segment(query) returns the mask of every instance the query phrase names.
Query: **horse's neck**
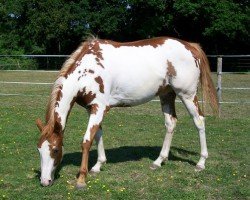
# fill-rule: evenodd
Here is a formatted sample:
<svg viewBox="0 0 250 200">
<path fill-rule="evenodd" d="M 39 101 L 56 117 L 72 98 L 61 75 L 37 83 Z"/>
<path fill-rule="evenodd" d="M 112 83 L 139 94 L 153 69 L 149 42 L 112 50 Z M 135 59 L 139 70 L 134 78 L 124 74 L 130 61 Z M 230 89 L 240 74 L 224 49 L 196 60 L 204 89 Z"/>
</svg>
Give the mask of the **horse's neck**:
<svg viewBox="0 0 250 200">
<path fill-rule="evenodd" d="M 58 96 L 55 106 L 55 115 L 58 122 L 60 122 L 61 126 L 62 126 L 62 130 L 64 130 L 66 124 L 67 118 L 75 101 L 75 97 L 77 93 L 77 90 L 71 89 L 74 88 L 74 84 L 73 86 L 71 82 L 69 86 L 69 81 L 65 80 L 61 83 L 61 86 L 59 90 L 58 91 L 57 98 Z"/>
</svg>

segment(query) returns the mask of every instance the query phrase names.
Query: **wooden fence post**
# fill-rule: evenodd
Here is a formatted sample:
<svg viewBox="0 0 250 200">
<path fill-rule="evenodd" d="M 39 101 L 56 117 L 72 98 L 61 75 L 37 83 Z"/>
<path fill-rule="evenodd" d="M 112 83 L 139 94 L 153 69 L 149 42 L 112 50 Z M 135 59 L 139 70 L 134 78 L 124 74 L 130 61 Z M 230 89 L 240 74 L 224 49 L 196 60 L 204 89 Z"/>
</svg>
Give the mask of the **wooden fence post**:
<svg viewBox="0 0 250 200">
<path fill-rule="evenodd" d="M 221 115 L 221 108 L 222 96 L 221 98 L 222 92 L 221 80 L 222 78 L 222 57 L 220 56 L 218 57 L 217 58 L 217 94 L 219 105 L 219 118 Z"/>
</svg>

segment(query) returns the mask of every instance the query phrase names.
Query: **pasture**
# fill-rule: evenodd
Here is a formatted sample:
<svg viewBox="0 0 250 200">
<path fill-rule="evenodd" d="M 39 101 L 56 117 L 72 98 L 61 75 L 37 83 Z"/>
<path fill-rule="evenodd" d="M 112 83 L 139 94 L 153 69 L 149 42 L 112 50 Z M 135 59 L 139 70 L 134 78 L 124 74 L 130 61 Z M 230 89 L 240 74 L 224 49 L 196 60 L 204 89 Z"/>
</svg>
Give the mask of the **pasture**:
<svg viewBox="0 0 250 200">
<path fill-rule="evenodd" d="M 103 167 L 101 173 L 96 176 L 88 176 L 88 187 L 82 191 L 74 188 L 75 178 L 81 162 L 81 152 L 80 143 L 87 124 L 87 112 L 77 105 L 72 109 L 65 132 L 64 141 L 65 155 L 53 186 L 44 188 L 40 186 L 40 159 L 36 147 L 39 136 L 39 132 L 35 124 L 35 119 L 40 117 L 44 120 L 46 106 L 51 85 L 35 85 L 2 83 L 7 81 L 26 82 L 41 82 L 49 83 L 54 81 L 57 73 L 49 72 L 16 72 L 0 71 L 0 163 L 0 199 L 200 199 L 250 199 L 249 176 L 249 160 L 250 103 L 246 104 L 241 103 L 250 101 L 250 90 L 224 90 L 222 94 L 223 101 L 233 101 L 242 102 L 238 104 L 222 104 L 222 118 L 208 115 L 206 119 L 206 129 L 209 157 L 206 163 L 206 169 L 201 172 L 194 172 L 195 165 L 199 158 L 200 146 L 197 132 L 184 106 L 180 103 L 176 103 L 176 109 L 178 120 L 174 135 L 169 159 L 160 169 L 153 171 L 149 169 L 150 165 L 159 155 L 165 134 L 164 121 L 159 102 L 153 101 L 143 105 L 131 108 L 119 108 L 111 109 L 103 121 L 104 145 L 106 150 L 107 162 Z M 222 74 L 222 87 L 250 87 L 250 73 L 245 74 Z M 96 148 L 94 144 L 90 153 L 90 168 L 95 163 L 97 156 Z"/>
</svg>

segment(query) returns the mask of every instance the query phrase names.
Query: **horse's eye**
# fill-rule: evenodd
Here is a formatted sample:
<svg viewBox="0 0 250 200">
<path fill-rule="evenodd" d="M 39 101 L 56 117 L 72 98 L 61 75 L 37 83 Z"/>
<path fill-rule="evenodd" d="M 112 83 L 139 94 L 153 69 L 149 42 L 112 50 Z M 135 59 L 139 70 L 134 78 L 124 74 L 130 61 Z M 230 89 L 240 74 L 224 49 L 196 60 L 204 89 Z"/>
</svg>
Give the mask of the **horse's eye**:
<svg viewBox="0 0 250 200">
<path fill-rule="evenodd" d="M 53 152 L 56 154 L 60 151 L 56 148 L 52 150 L 54 151 Z"/>
</svg>

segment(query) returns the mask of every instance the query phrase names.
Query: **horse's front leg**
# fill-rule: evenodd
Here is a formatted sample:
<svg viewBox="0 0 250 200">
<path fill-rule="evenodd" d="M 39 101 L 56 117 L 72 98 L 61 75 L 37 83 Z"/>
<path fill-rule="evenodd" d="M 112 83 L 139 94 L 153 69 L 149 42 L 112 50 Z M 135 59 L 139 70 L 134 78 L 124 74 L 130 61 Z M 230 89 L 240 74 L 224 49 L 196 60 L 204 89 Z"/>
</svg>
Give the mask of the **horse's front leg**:
<svg viewBox="0 0 250 200">
<path fill-rule="evenodd" d="M 88 165 L 89 151 L 91 147 L 95 136 L 100 127 L 106 108 L 106 106 L 98 105 L 96 107 L 96 105 L 91 109 L 90 116 L 88 126 L 85 134 L 83 138 L 82 149 L 82 160 L 79 172 L 79 176 L 77 180 L 77 188 L 84 188 L 86 185 L 86 179 L 88 171 Z"/>
</svg>

